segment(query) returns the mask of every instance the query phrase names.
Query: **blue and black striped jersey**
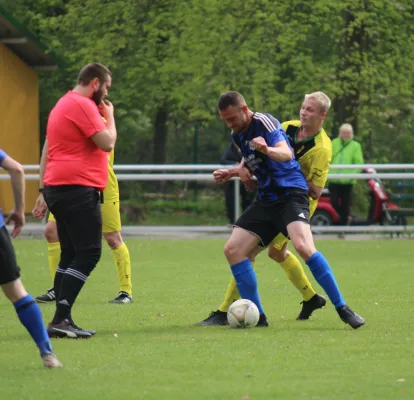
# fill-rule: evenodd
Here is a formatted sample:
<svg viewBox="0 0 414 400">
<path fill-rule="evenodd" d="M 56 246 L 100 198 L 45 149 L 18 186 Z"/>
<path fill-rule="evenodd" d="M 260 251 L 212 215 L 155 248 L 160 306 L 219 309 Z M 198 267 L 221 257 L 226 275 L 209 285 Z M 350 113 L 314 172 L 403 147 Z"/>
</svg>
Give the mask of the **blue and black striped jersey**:
<svg viewBox="0 0 414 400">
<path fill-rule="evenodd" d="M 269 114 L 254 113 L 250 124 L 246 132 L 232 133 L 233 140 L 240 149 L 247 166 L 256 177 L 258 181 L 258 199 L 262 202 L 267 203 L 275 201 L 279 199 L 281 195 L 289 195 L 289 189 L 295 188 L 308 191 L 307 183 L 299 164 L 294 157 L 290 161 L 282 162 L 275 161 L 261 152 L 255 150 L 251 142 L 255 137 L 263 137 L 268 146 L 272 147 L 281 140 L 286 142 L 291 149 L 289 141 L 279 121 Z"/>
</svg>

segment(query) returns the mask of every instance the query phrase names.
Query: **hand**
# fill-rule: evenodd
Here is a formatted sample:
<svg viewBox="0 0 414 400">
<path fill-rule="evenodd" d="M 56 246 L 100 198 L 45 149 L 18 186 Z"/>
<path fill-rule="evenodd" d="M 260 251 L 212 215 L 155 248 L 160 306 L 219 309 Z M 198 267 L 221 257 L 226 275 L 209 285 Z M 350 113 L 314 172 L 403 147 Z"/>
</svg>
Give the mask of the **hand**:
<svg viewBox="0 0 414 400">
<path fill-rule="evenodd" d="M 36 201 L 36 203 L 34 209 L 32 210 L 32 214 L 35 218 L 39 219 L 43 219 L 46 214 L 47 210 L 47 205 L 44 199 L 44 197 L 42 193 L 40 193 Z"/>
<path fill-rule="evenodd" d="M 228 181 L 232 176 L 229 170 L 227 169 L 220 169 L 213 172 L 213 177 L 215 181 L 221 184 L 222 184 Z"/>
<path fill-rule="evenodd" d="M 106 100 L 102 100 L 102 101 L 98 107 L 104 118 L 107 120 L 114 117 L 114 109 L 113 105 L 110 101 Z"/>
<path fill-rule="evenodd" d="M 12 222 L 14 222 L 14 227 L 11 233 L 11 237 L 16 238 L 20 233 L 22 228 L 25 223 L 25 216 L 23 210 L 21 211 L 17 211 L 15 210 L 7 217 L 6 222 L 7 225 Z"/>
<path fill-rule="evenodd" d="M 269 153 L 268 152 L 268 147 L 266 142 L 264 138 L 262 137 L 257 137 L 252 140 L 252 144 L 254 145 L 256 150 L 265 154 Z"/>
<path fill-rule="evenodd" d="M 238 176 L 239 176 L 243 183 L 253 178 L 253 175 L 249 169 L 244 165 L 240 165 L 238 172 Z"/>
</svg>

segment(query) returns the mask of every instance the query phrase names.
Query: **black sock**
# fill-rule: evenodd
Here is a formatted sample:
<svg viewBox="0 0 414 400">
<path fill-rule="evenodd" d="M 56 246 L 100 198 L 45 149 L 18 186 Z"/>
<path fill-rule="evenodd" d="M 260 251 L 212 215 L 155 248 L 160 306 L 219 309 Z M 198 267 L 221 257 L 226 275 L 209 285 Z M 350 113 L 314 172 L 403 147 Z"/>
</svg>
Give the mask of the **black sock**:
<svg viewBox="0 0 414 400">
<path fill-rule="evenodd" d="M 52 321 L 52 324 L 57 324 L 61 322 L 66 319 L 71 320 L 71 309 L 78 295 L 86 281 L 88 277 L 81 272 L 72 268 L 68 268 L 63 276 L 61 283 L 59 295 L 56 300 L 56 310 L 55 315 Z"/>
<path fill-rule="evenodd" d="M 58 268 L 55 274 L 54 283 L 54 287 L 56 302 L 59 296 L 61 283 L 65 272 L 65 271 L 66 270 L 59 267 Z"/>
</svg>

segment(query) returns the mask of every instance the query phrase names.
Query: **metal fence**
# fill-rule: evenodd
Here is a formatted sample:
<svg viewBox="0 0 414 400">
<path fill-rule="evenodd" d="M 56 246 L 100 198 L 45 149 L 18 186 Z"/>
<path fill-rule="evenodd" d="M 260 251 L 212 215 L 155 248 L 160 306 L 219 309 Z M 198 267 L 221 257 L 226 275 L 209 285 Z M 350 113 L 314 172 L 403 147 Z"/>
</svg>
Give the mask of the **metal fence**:
<svg viewBox="0 0 414 400">
<path fill-rule="evenodd" d="M 221 168 L 230 168 L 231 166 L 218 164 L 200 165 L 183 165 L 179 164 L 175 165 L 114 165 L 114 170 L 119 181 L 213 181 L 212 171 Z M 414 180 L 414 164 L 362 164 L 358 165 L 336 165 L 331 167 L 338 170 L 355 169 L 361 170 L 370 168 L 376 171 L 371 173 L 364 172 L 354 173 L 329 174 L 327 178 L 350 178 L 360 180 L 364 180 L 375 178 L 386 180 Z M 333 227 L 315 227 L 313 231 L 328 232 L 332 233 L 337 232 L 410 232 L 414 231 L 414 226 L 407 225 L 407 226 L 368 227 L 364 226 Z M 24 165 L 26 175 L 26 179 L 31 181 L 39 179 L 39 174 L 34 172 L 39 172 L 39 165 Z M 233 178 L 235 182 L 234 188 L 235 194 L 235 213 L 237 219 L 240 214 L 240 180 L 237 178 Z M 0 175 L 0 180 L 6 180 L 10 179 L 9 175 L 4 173 Z M 401 171 L 399 172 L 376 172 L 378 171 Z M 205 227 L 208 232 L 212 227 Z M 199 232 L 204 227 L 198 227 Z M 208 171 L 210 173 L 199 173 Z"/>
</svg>

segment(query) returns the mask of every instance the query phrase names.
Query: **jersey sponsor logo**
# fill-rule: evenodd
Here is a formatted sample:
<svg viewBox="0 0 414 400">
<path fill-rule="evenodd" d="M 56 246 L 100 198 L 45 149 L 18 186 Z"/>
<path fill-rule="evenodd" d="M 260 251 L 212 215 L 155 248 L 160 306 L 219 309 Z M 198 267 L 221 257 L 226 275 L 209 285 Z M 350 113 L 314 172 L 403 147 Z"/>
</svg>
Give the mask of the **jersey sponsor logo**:
<svg viewBox="0 0 414 400">
<path fill-rule="evenodd" d="M 321 177 L 323 172 L 321 169 L 319 169 L 315 168 L 313 171 L 313 175 L 317 177 Z"/>
<path fill-rule="evenodd" d="M 258 170 L 258 164 L 262 163 L 263 160 L 260 158 L 256 158 L 256 157 L 253 153 L 245 158 L 245 162 L 248 167 L 252 172 Z"/>
</svg>

